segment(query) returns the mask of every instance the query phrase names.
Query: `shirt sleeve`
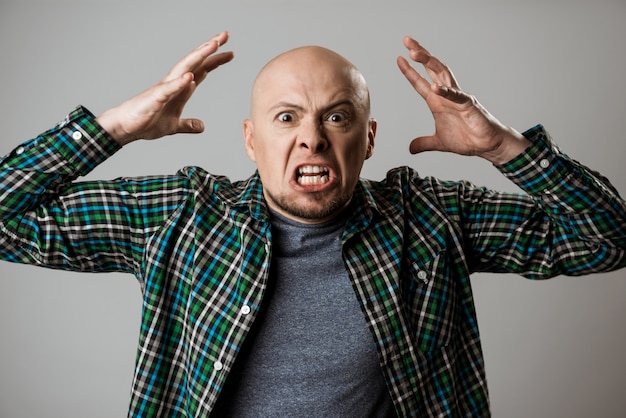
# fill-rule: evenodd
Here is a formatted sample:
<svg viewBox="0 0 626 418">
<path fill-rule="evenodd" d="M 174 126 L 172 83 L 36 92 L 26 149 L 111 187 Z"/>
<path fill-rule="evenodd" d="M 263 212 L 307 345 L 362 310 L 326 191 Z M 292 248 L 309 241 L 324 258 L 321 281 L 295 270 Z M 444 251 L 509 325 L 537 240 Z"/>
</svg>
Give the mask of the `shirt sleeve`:
<svg viewBox="0 0 626 418">
<path fill-rule="evenodd" d="M 80 105 L 55 127 L 24 143 L 0 160 L 0 259 L 15 262 L 26 263 L 70 270 L 91 271 L 125 271 L 140 274 L 146 240 L 180 204 L 185 195 L 186 183 L 182 177 L 153 177 L 82 182 L 76 181 L 79 176 L 84 176 L 121 148 L 98 124 L 92 114 Z"/>
<path fill-rule="evenodd" d="M 517 196 L 485 192 L 469 219 L 474 226 L 467 226 L 478 261 L 477 271 L 512 271 L 531 278 L 546 278 L 561 274 L 578 275 L 617 269 L 626 266 L 626 204 L 607 179 L 567 156 L 555 145 L 543 127 L 539 125 L 523 133 L 533 143 L 524 153 L 498 168 L 507 177 L 528 194 Z"/>
</svg>

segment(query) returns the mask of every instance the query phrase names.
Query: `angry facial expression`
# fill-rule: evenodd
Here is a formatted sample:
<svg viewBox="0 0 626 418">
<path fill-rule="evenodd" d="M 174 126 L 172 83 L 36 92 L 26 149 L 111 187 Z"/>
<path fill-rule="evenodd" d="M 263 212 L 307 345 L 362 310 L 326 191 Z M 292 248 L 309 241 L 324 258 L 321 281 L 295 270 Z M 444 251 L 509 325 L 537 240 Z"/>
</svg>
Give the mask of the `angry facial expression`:
<svg viewBox="0 0 626 418">
<path fill-rule="evenodd" d="M 260 72 L 253 89 L 250 119 L 244 120 L 244 136 L 247 154 L 256 163 L 264 190 L 264 196 L 270 208 L 287 217 L 305 223 L 319 223 L 330 219 L 346 207 L 350 201 L 364 161 L 372 155 L 377 122 L 370 118 L 369 94 L 364 79 L 355 67 L 338 54 L 320 47 L 305 47 L 290 51 L 274 59 Z"/>
</svg>

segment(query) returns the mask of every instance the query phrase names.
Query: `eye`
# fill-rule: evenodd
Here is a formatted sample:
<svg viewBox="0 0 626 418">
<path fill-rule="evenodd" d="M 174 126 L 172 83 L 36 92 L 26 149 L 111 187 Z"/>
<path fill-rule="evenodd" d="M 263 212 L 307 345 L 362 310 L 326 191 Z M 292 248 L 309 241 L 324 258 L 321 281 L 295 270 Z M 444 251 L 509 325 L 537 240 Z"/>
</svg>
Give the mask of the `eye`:
<svg viewBox="0 0 626 418">
<path fill-rule="evenodd" d="M 333 112 L 327 117 L 327 121 L 335 123 L 342 123 L 346 121 L 347 121 L 347 116 L 345 113 L 341 112 Z"/>
<path fill-rule="evenodd" d="M 278 113 L 277 119 L 281 122 L 290 123 L 288 122 L 293 122 L 295 119 L 294 115 L 290 112 L 283 112 L 279 114 Z"/>
<path fill-rule="evenodd" d="M 328 125 L 329 128 L 335 128 L 344 129 L 344 130 L 349 128 L 351 124 L 350 113 L 343 111 L 335 111 L 328 114 L 325 118 L 324 123 Z"/>
</svg>

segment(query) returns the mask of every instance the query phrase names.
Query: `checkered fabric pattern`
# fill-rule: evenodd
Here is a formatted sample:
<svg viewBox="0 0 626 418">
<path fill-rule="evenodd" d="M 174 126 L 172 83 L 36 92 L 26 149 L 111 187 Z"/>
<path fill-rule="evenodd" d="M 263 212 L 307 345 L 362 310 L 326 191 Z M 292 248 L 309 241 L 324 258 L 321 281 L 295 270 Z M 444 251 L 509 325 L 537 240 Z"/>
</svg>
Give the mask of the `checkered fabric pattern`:
<svg viewBox="0 0 626 418">
<path fill-rule="evenodd" d="M 140 282 L 143 298 L 141 329 L 128 416 L 206 417 L 210 414 L 241 347 L 255 319 L 267 287 L 272 249 L 271 229 L 258 174 L 237 183 L 192 166 L 170 176 L 75 182 L 119 149 L 85 108 L 78 107 L 58 126 L 25 143 L 0 160 L 0 259 L 63 269 L 95 272 L 118 271 L 133 273 Z M 528 194 L 499 193 L 464 182 L 448 182 L 422 177 L 409 168 L 394 168 L 383 181 L 361 180 L 356 189 L 343 238 L 343 259 L 378 350 L 380 363 L 399 416 L 441 417 L 448 416 L 487 417 L 490 412 L 484 364 L 470 282 L 471 273 L 481 271 L 517 273 L 533 279 L 606 271 L 626 266 L 626 205 L 607 180 L 564 155 L 554 145 L 540 125 L 525 133 L 534 143 L 523 155 L 498 168 Z"/>
</svg>

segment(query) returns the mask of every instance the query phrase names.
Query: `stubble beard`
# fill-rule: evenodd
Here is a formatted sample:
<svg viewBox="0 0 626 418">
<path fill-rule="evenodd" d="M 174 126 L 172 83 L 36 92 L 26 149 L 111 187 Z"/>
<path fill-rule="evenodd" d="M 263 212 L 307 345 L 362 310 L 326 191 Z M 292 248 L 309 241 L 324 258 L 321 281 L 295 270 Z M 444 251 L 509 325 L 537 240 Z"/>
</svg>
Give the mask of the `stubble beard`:
<svg viewBox="0 0 626 418">
<path fill-rule="evenodd" d="M 281 195 L 275 196 L 270 192 L 266 190 L 268 199 L 281 211 L 287 214 L 295 217 L 312 221 L 330 218 L 334 214 L 339 214 L 343 208 L 345 208 L 352 197 L 352 193 L 344 193 L 329 199 L 326 197 L 326 193 L 321 192 L 317 193 L 311 193 L 310 198 L 318 202 L 325 201 L 321 206 L 317 203 L 313 205 L 299 204 L 290 199 L 285 195 Z"/>
</svg>

